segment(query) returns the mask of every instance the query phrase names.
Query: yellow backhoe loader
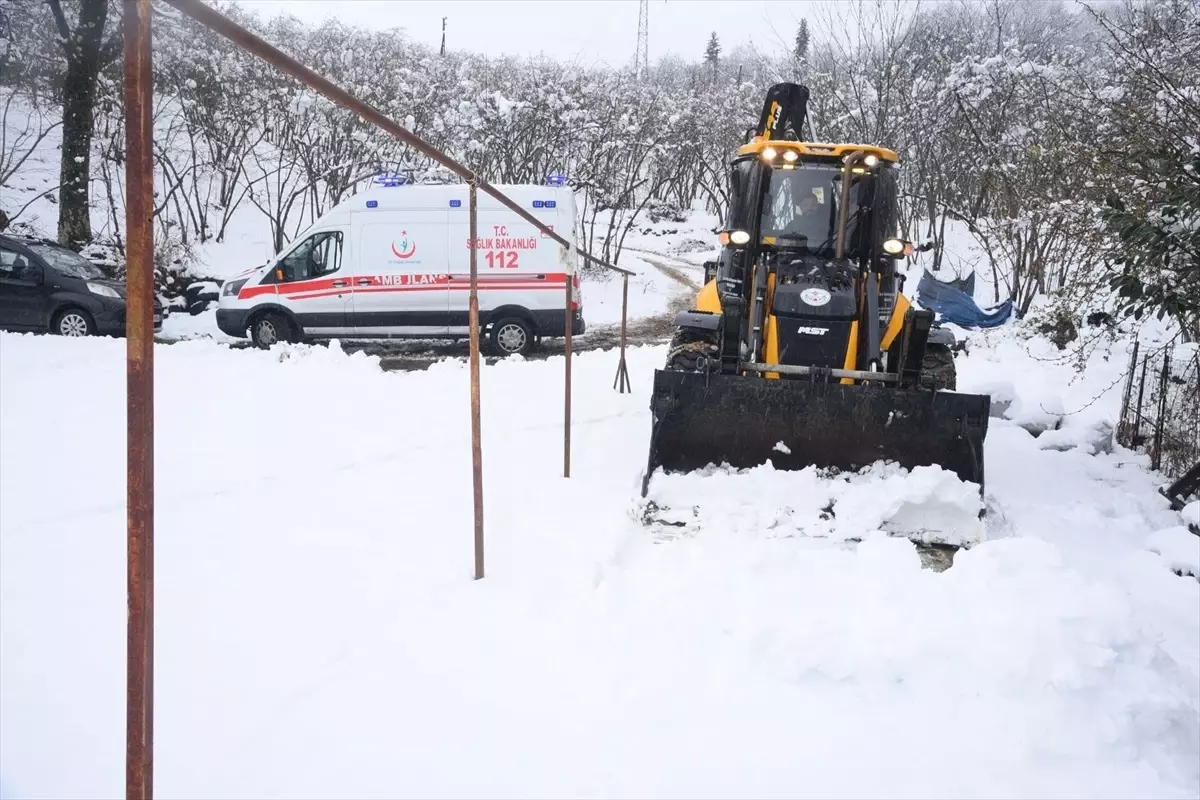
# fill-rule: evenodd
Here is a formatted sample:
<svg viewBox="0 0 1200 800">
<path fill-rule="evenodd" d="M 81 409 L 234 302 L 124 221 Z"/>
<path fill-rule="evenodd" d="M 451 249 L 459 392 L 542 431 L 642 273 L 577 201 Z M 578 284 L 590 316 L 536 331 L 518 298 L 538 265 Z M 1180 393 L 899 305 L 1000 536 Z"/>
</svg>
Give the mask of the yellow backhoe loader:
<svg viewBox="0 0 1200 800">
<path fill-rule="evenodd" d="M 989 396 L 957 392 L 952 334 L 935 326 L 933 312 L 914 308 L 902 293 L 901 261 L 914 252 L 910 243 L 897 238 L 897 154 L 882 147 L 857 144 L 822 144 L 799 141 L 808 98 L 807 87 L 783 82 L 769 89 L 758 125 L 733 159 L 729 175 L 730 205 L 722 233 L 719 261 L 707 263 L 705 282 L 692 310 L 679 313 L 666 364 L 655 372 L 651 404 L 653 415 L 649 459 L 641 490 L 644 498 L 655 471 L 684 472 L 722 464 L 744 469 L 771 461 L 776 469 L 829 468 L 850 472 L 884 459 L 908 468 L 936 464 L 983 488 L 983 445 L 988 423 Z"/>
</svg>

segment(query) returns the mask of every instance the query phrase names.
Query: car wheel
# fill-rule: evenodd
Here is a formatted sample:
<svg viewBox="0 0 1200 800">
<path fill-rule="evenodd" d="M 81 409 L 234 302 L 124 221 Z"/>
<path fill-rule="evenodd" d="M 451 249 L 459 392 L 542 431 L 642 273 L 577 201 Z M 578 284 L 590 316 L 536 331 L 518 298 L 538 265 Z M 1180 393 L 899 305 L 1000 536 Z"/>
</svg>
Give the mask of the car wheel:
<svg viewBox="0 0 1200 800">
<path fill-rule="evenodd" d="M 52 325 L 52 332 L 59 335 L 73 337 L 83 337 L 92 335 L 96 332 L 95 324 L 88 313 L 80 309 L 71 308 L 58 313 Z"/>
<path fill-rule="evenodd" d="M 534 342 L 534 335 L 531 325 L 523 319 L 515 317 L 500 319 L 492 326 L 490 340 L 493 349 L 498 353 L 504 356 L 518 354 L 523 355 L 531 350 Z"/>
<path fill-rule="evenodd" d="M 294 335 L 290 321 L 281 314 L 274 312 L 269 312 L 256 318 L 250 326 L 250 338 L 255 346 L 262 349 L 268 349 L 277 343 L 294 341 Z"/>
</svg>

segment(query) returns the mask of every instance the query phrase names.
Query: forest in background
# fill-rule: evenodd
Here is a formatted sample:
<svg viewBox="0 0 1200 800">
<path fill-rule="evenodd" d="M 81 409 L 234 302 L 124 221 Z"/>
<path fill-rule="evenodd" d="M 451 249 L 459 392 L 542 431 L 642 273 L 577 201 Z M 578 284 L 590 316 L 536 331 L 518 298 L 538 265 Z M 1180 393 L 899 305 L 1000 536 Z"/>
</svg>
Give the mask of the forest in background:
<svg viewBox="0 0 1200 800">
<path fill-rule="evenodd" d="M 981 275 L 997 301 L 1011 297 L 1022 314 L 1042 296 L 1063 314 L 1093 309 L 1170 316 L 1191 341 L 1200 336 L 1200 3 L 1189 0 L 1089 3 L 988 0 L 929 3 L 856 0 L 836 5 L 836 16 L 801 21 L 800 29 L 751 45 L 722 43 L 718 32 L 697 45 L 697 58 L 668 56 L 647 71 L 432 49 L 397 31 L 371 31 L 332 22 L 312 27 L 286 16 L 263 20 L 224 1 L 221 10 L 496 183 L 542 183 L 550 173 L 563 173 L 579 194 L 586 248 L 618 262 L 626 233 L 642 220 L 683 219 L 697 202 L 720 215 L 727 204 L 726 170 L 729 159 L 757 118 L 766 88 L 778 81 L 797 81 L 811 88 L 810 119 L 817 140 L 879 143 L 902 157 L 903 236 L 933 243 L 931 269 L 942 268 L 947 223 L 967 226 L 988 258 Z M 278 249 L 327 209 L 387 171 L 415 183 L 453 180 L 442 168 L 166 6 L 156 4 L 154 17 L 156 217 L 160 261 L 185 267 L 195 245 L 222 239 L 233 216 L 257 210 Z M 11 186 L 28 157 L 52 132 L 61 138 L 61 180 L 52 190 L 59 212 L 58 231 L 44 231 L 76 249 L 98 244 L 122 254 L 124 153 L 119 2 L 104 0 L 4 0 L 2 5 L 0 185 Z M 0 201 L 0 226 L 20 231 L 22 207 L 10 207 L 8 190 Z"/>
</svg>

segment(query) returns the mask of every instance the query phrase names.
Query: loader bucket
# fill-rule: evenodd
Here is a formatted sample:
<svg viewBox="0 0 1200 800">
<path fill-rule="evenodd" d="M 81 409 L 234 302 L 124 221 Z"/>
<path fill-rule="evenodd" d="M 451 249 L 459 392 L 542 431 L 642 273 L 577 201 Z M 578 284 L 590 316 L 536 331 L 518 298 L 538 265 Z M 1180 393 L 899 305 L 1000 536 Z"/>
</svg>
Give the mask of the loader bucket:
<svg viewBox="0 0 1200 800">
<path fill-rule="evenodd" d="M 893 461 L 906 468 L 936 464 L 966 480 L 983 486 L 983 445 L 989 416 L 990 396 L 942 391 L 936 392 L 799 380 L 767 380 L 761 378 L 658 370 L 655 374 L 651 404 L 653 420 L 648 468 L 643 481 L 642 496 L 647 494 L 650 478 L 660 466 L 665 472 L 685 472 L 716 464 L 747 469 L 770 461 L 776 469 L 802 469 L 809 466 L 854 471 L 880 460 Z"/>
</svg>

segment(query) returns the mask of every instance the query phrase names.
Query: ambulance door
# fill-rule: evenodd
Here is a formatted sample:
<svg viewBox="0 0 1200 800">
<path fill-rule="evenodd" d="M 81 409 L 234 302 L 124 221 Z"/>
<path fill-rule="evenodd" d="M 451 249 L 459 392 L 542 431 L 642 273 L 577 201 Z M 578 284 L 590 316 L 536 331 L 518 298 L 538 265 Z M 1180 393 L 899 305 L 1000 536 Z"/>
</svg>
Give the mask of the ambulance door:
<svg viewBox="0 0 1200 800">
<path fill-rule="evenodd" d="M 263 283 L 277 283 L 278 301 L 295 315 L 305 334 L 346 334 L 352 329 L 348 318 L 352 300 L 350 271 L 347 267 L 346 248 L 347 228 L 338 228 L 313 233 L 293 245 L 276 263 L 275 268 Z"/>
<path fill-rule="evenodd" d="M 352 320 L 357 333 L 368 335 L 445 335 L 448 330 L 448 284 L 446 227 L 449 209 L 413 208 L 400 209 L 384 214 L 367 214 L 357 233 Z"/>
</svg>

